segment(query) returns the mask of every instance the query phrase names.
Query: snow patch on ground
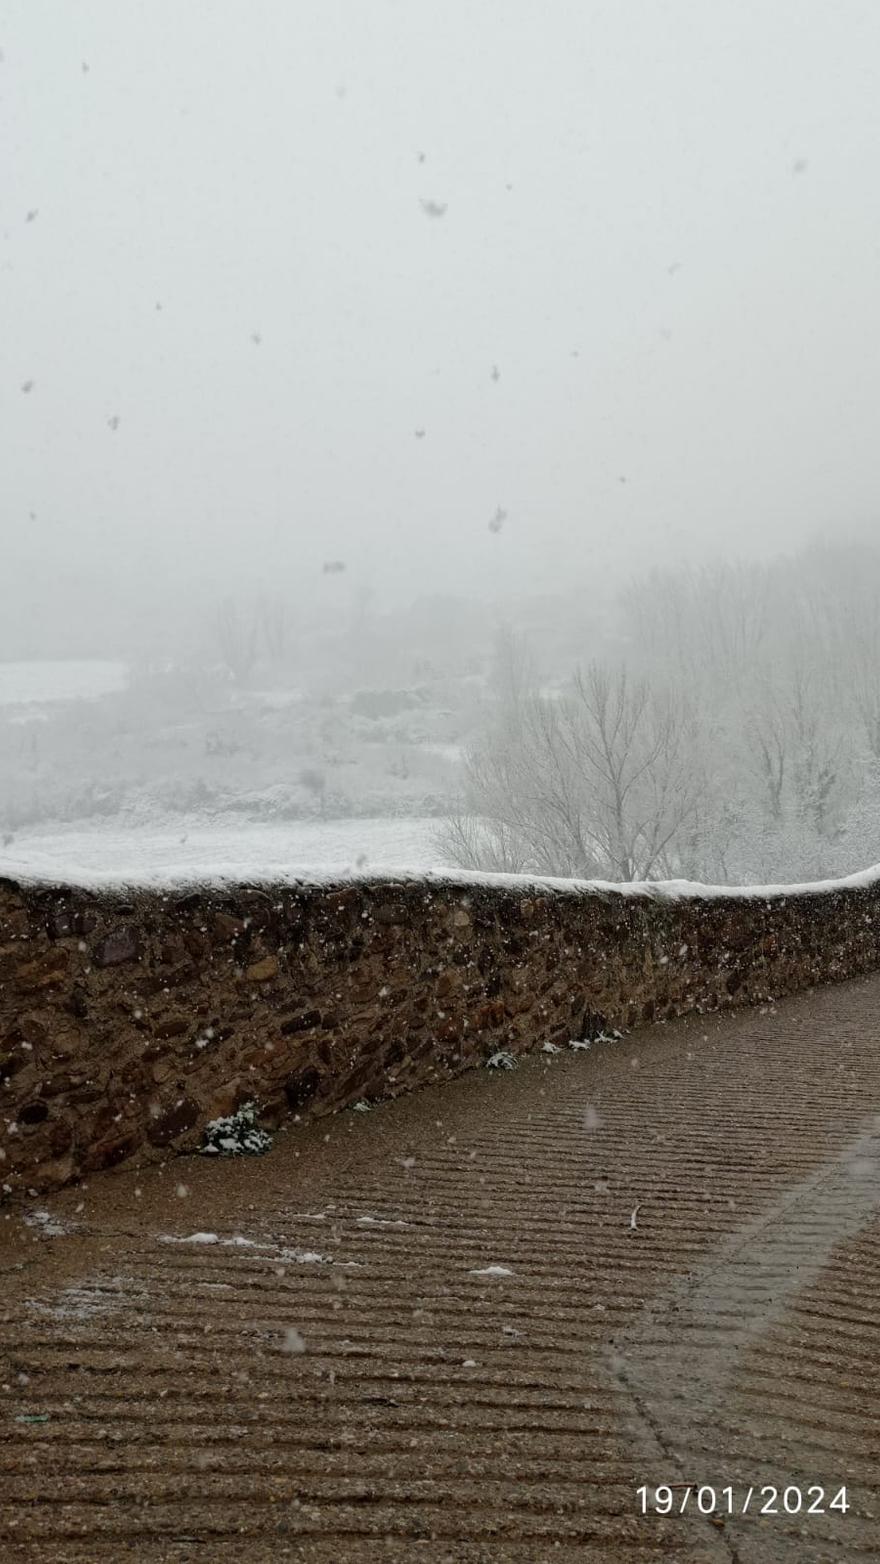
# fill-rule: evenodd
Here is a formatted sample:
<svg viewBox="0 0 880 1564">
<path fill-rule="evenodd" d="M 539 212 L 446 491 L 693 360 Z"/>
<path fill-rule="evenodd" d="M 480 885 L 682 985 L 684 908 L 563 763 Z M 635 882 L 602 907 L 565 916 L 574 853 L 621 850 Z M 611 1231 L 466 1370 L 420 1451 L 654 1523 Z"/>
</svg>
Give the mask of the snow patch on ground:
<svg viewBox="0 0 880 1564">
<path fill-rule="evenodd" d="M 60 701 L 92 699 L 123 689 L 127 680 L 128 668 L 123 662 L 96 659 L 76 660 L 46 660 L 0 661 L 0 706 L 54 703 Z"/>
<path fill-rule="evenodd" d="M 313 1250 L 285 1246 L 271 1239 L 255 1240 L 239 1235 L 224 1237 L 213 1231 L 201 1231 L 186 1235 L 161 1234 L 156 1236 L 160 1243 L 227 1247 L 255 1251 L 255 1259 L 277 1261 L 282 1264 L 335 1264 L 334 1256 Z"/>
<path fill-rule="evenodd" d="M 70 1286 L 59 1293 L 51 1304 L 42 1299 L 27 1299 L 27 1306 L 35 1312 L 57 1320 L 76 1320 L 83 1321 L 117 1312 L 128 1303 L 143 1308 L 148 1300 L 142 1285 L 131 1278 L 117 1276 L 110 1278 Z"/>
<path fill-rule="evenodd" d="M 46 1210 L 42 1209 L 35 1209 L 24 1214 L 23 1220 L 27 1226 L 35 1228 L 46 1237 L 52 1237 L 65 1236 L 75 1230 L 75 1224 L 66 1223 Z"/>
<path fill-rule="evenodd" d="M 265 1249 L 274 1249 L 274 1245 L 251 1240 L 238 1235 L 222 1239 L 216 1232 L 196 1232 L 189 1235 L 158 1235 L 158 1242 L 209 1245 L 217 1244 L 230 1247 Z"/>
</svg>

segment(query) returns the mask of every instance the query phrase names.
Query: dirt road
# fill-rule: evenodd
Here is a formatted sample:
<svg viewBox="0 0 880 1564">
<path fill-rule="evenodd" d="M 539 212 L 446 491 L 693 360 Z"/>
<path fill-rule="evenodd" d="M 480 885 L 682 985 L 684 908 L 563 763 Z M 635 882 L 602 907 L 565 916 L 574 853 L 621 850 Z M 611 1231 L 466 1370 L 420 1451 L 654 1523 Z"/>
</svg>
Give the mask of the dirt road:
<svg viewBox="0 0 880 1564">
<path fill-rule="evenodd" d="M 691 1019 L 578 1051 L 539 1056 L 509 1074 L 484 1072 L 365 1113 L 352 1113 L 279 1136 L 270 1156 L 234 1162 L 184 1158 L 142 1173 L 105 1174 L 47 1201 L 26 1201 L 0 1218 L 0 1556 L 6 1564 L 118 1564 L 392 1561 L 631 1564 L 654 1559 L 812 1564 L 880 1558 L 880 978 L 801 997 L 770 1011 Z"/>
</svg>

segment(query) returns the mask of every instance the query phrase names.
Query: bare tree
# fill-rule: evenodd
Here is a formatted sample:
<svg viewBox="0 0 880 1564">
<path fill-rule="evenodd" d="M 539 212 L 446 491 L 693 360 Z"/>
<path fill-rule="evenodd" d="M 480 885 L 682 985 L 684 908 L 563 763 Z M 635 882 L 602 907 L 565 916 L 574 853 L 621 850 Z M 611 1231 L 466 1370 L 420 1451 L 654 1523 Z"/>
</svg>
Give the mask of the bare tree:
<svg viewBox="0 0 880 1564">
<path fill-rule="evenodd" d="M 584 777 L 589 803 L 589 835 L 594 851 L 621 880 L 648 878 L 672 868 L 677 860 L 676 842 L 693 823 L 704 785 L 697 748 L 695 723 L 681 701 L 640 679 L 633 679 L 624 667 L 612 670 L 596 662 L 575 678 L 573 693 L 566 705 L 568 740 Z"/>
<path fill-rule="evenodd" d="M 443 846 L 457 861 L 480 867 L 515 867 L 537 873 L 632 880 L 674 871 L 681 862 L 677 844 L 694 825 L 704 784 L 692 720 L 681 702 L 620 670 L 592 664 L 558 700 L 530 692 L 509 703 L 483 743 L 468 758 L 464 815 L 479 824 L 469 828 L 459 819 L 448 832 Z"/>
<path fill-rule="evenodd" d="M 695 571 L 657 570 L 632 582 L 623 595 L 624 624 L 634 657 L 641 666 L 661 669 L 676 682 L 683 678 L 694 688 L 710 680 L 723 681 L 731 692 L 742 683 L 766 648 L 770 634 L 771 579 L 765 566 L 728 563 Z"/>
<path fill-rule="evenodd" d="M 257 625 L 252 621 L 248 626 L 233 599 L 228 597 L 221 604 L 216 615 L 216 629 L 220 652 L 224 664 L 236 683 L 244 683 L 252 670 L 256 659 L 257 645 Z"/>
<path fill-rule="evenodd" d="M 804 822 L 821 837 L 831 838 L 836 828 L 846 788 L 850 764 L 844 732 L 830 709 L 820 677 L 802 661 L 795 661 L 776 682 L 767 680 L 756 693 L 748 722 L 746 752 L 751 758 L 751 769 L 758 788 L 758 798 L 766 818 L 775 824 Z"/>
<path fill-rule="evenodd" d="M 526 639 L 507 624 L 502 624 L 495 633 L 490 674 L 490 685 L 503 715 L 516 715 L 523 703 L 536 689 L 536 676 Z"/>
<path fill-rule="evenodd" d="M 300 784 L 308 790 L 318 803 L 320 815 L 323 819 L 325 811 L 325 804 L 327 781 L 325 773 L 316 767 L 306 767 L 301 770 L 299 777 Z"/>
<path fill-rule="evenodd" d="M 283 661 L 288 644 L 290 625 L 288 606 L 279 593 L 268 596 L 264 595 L 260 600 L 258 607 L 259 618 L 266 650 L 271 660 L 277 664 Z"/>
<path fill-rule="evenodd" d="M 782 818 L 789 759 L 788 726 L 786 715 L 773 691 L 768 690 L 762 702 L 753 708 L 746 736 L 747 753 L 751 758 L 752 769 L 767 816 L 778 823 Z"/>
</svg>

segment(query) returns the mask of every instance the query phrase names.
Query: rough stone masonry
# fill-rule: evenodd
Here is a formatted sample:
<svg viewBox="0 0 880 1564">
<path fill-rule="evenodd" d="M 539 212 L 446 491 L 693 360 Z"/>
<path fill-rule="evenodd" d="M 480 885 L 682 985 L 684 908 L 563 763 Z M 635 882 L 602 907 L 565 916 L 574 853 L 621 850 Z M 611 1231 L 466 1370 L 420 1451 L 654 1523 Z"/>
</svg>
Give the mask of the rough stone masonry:
<svg viewBox="0 0 880 1564">
<path fill-rule="evenodd" d="M 0 1184 L 6 1194 L 22 1186 L 43 1191 L 100 1168 L 151 1161 L 200 1146 L 206 1124 L 252 1100 L 269 1127 L 291 1114 L 308 1118 L 355 1103 L 391 1097 L 479 1065 L 498 1049 L 516 1054 L 702 1009 L 754 1003 L 879 967 L 880 886 L 870 883 L 772 895 L 633 893 L 621 889 L 416 878 L 189 889 L 92 890 L 0 880 Z"/>
</svg>

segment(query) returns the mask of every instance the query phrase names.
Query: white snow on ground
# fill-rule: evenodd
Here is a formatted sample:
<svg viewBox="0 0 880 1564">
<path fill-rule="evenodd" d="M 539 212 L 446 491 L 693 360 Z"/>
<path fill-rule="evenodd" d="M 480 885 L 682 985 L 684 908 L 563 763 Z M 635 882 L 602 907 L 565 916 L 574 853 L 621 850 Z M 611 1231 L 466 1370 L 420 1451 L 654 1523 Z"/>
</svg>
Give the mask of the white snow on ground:
<svg viewBox="0 0 880 1564">
<path fill-rule="evenodd" d="M 511 1276 L 515 1273 L 509 1268 L 498 1264 L 493 1264 L 483 1268 L 477 1268 L 471 1269 L 470 1274 L 477 1276 L 485 1276 L 502 1277 Z"/>
<path fill-rule="evenodd" d="M 27 1299 L 27 1306 L 34 1311 L 58 1320 L 88 1320 L 96 1316 L 111 1314 L 129 1306 L 146 1307 L 149 1299 L 140 1282 L 128 1277 L 115 1276 L 110 1278 L 88 1279 L 62 1290 L 51 1303 L 41 1299 Z"/>
<path fill-rule="evenodd" d="M 23 1219 L 24 1223 L 39 1230 L 44 1236 L 49 1237 L 65 1236 L 74 1230 L 72 1226 L 51 1215 L 49 1211 L 41 1209 L 35 1209 L 24 1214 Z"/>
<path fill-rule="evenodd" d="M 0 852 L 0 875 L 25 884 L 62 884 L 97 890 L 127 887 L 168 888 L 233 884 L 323 884 L 349 880 L 384 878 L 425 881 L 462 888 L 481 887 L 576 895 L 613 894 L 669 901 L 688 899 L 751 898 L 766 900 L 796 894 L 824 894 L 833 890 L 871 887 L 880 883 L 880 864 L 833 881 L 745 886 L 708 885 L 681 880 L 620 883 L 457 870 L 445 865 L 435 844 L 440 821 L 433 817 L 375 818 L 206 826 L 184 829 L 59 829 L 50 833 L 18 833 L 11 853 Z"/>
<path fill-rule="evenodd" d="M 224 1238 L 213 1232 L 197 1232 L 186 1236 L 164 1235 L 159 1235 L 159 1241 L 166 1243 L 189 1243 L 210 1245 L 215 1244 L 221 1244 L 225 1246 L 255 1248 L 274 1248 L 272 1244 L 264 1244 L 239 1236 Z"/>
<path fill-rule="evenodd" d="M 127 668 L 123 662 L 92 659 L 63 661 L 39 660 L 19 662 L 0 661 L 0 706 L 94 698 L 122 689 L 126 684 Z"/>
<path fill-rule="evenodd" d="M 254 1257 L 261 1260 L 273 1259 L 288 1264 L 334 1264 L 334 1257 L 314 1250 L 294 1248 L 280 1245 L 272 1240 L 258 1241 L 241 1236 L 223 1237 L 213 1231 L 200 1231 L 187 1235 L 177 1235 L 161 1234 L 157 1236 L 159 1243 L 174 1244 L 217 1245 L 259 1251 Z"/>
</svg>

